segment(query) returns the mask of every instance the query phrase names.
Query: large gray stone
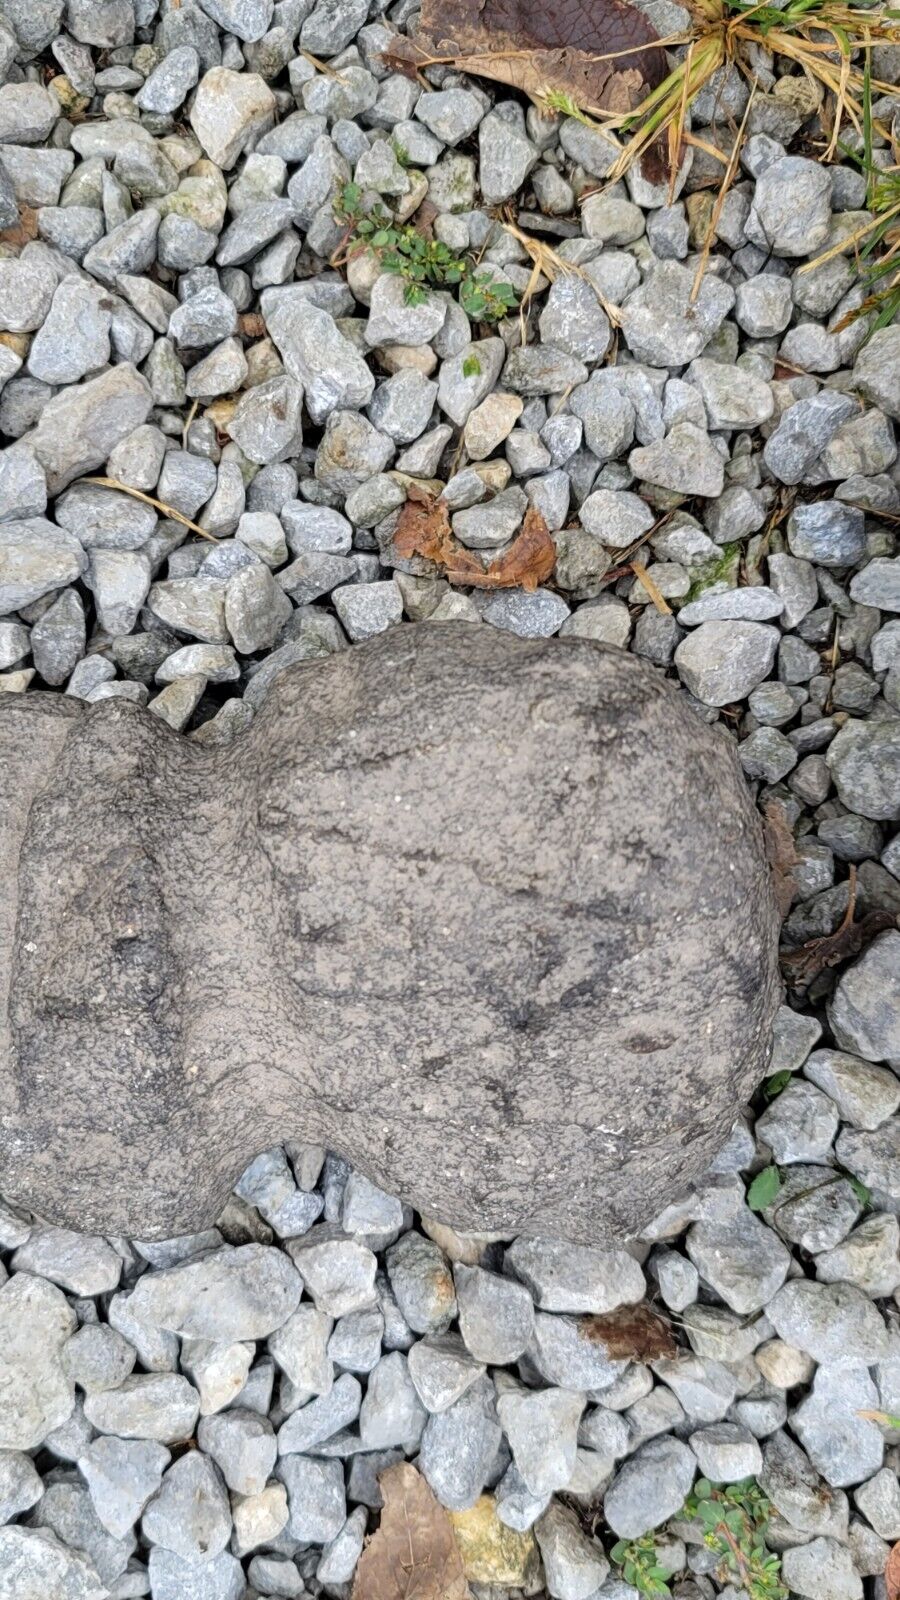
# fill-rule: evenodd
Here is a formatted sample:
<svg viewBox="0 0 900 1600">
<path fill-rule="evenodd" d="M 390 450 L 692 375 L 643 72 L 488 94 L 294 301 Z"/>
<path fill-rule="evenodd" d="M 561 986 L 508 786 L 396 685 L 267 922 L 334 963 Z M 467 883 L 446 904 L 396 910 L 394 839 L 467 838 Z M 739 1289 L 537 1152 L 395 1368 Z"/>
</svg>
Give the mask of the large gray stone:
<svg viewBox="0 0 900 1600">
<path fill-rule="evenodd" d="M 643 661 L 582 639 L 523 641 L 489 628 L 427 623 L 387 633 L 353 651 L 299 664 L 279 676 L 245 736 L 225 749 L 184 743 L 137 706 L 116 700 L 88 708 L 50 696 L 5 696 L 0 712 L 0 1172 L 4 1193 L 52 1220 L 106 1233 L 172 1237 L 210 1224 L 250 1155 L 290 1136 L 337 1149 L 387 1190 L 464 1231 L 539 1232 L 599 1243 L 634 1231 L 705 1167 L 764 1070 L 777 995 L 776 916 L 756 818 L 732 746 Z M 233 1327 L 226 1293 L 197 1290 L 262 1247 L 248 1246 L 142 1276 L 130 1299 L 145 1321 L 195 1338 L 259 1337 L 289 1316 L 296 1291 L 268 1293 L 258 1326 L 255 1288 Z M 328 984 L 321 982 L 322 905 L 332 921 Z M 427 1106 L 413 1113 L 410 1088 L 419 1071 L 428 1082 Z M 516 728 L 515 756 L 497 746 L 497 728 Z M 680 801 L 687 764 L 695 801 Z"/>
</svg>

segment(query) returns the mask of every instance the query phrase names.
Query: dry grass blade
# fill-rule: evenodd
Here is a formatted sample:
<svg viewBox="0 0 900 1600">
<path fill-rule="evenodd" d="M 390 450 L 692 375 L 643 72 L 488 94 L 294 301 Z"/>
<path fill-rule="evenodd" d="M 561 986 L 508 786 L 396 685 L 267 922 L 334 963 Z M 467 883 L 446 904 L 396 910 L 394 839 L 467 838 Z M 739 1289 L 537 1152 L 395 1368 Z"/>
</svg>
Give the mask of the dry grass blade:
<svg viewBox="0 0 900 1600">
<path fill-rule="evenodd" d="M 736 174 L 750 113 L 756 95 L 756 80 L 754 79 L 747 105 L 735 138 L 724 176 L 715 201 L 702 247 L 689 302 L 694 304 L 699 294 L 703 278 L 705 274 L 725 200 Z"/>
<path fill-rule="evenodd" d="M 197 412 L 199 405 L 199 398 L 195 398 L 192 403 L 182 428 L 182 449 L 186 452 L 188 439 L 189 431 Z"/>
<path fill-rule="evenodd" d="M 636 160 L 640 159 L 664 134 L 669 137 L 670 161 L 688 136 L 685 127 L 687 112 L 697 93 L 707 85 L 719 68 L 732 63 L 751 81 L 756 48 L 793 64 L 808 80 L 820 85 L 831 108 L 823 108 L 823 119 L 831 129 L 824 159 L 833 160 L 845 122 L 862 132 L 864 75 L 854 61 L 854 52 L 866 51 L 872 43 L 896 41 L 896 14 L 886 5 L 852 7 L 837 0 L 786 0 L 782 7 L 767 3 L 748 5 L 742 0 L 694 0 L 694 29 L 682 39 L 661 41 L 669 48 L 674 43 L 687 43 L 686 56 L 635 109 L 616 116 L 602 114 L 595 125 L 603 131 L 615 130 L 632 136 L 607 176 L 610 183 L 623 177 Z M 890 86 L 879 81 L 872 84 L 881 95 L 894 93 Z"/>
<path fill-rule="evenodd" d="M 78 481 L 94 484 L 123 493 L 150 505 L 169 518 L 178 522 L 199 536 L 212 542 L 219 542 L 218 538 L 201 527 L 169 504 L 144 492 L 131 487 L 114 478 L 102 476 L 88 476 Z"/>
<path fill-rule="evenodd" d="M 671 609 L 655 582 L 642 562 L 634 559 L 630 564 L 631 569 L 637 579 L 645 589 L 657 611 L 666 615 L 671 615 Z"/>
<path fill-rule="evenodd" d="M 338 71 L 306 50 L 300 50 L 299 54 L 318 72 L 342 84 L 346 83 L 346 77 Z"/>
<path fill-rule="evenodd" d="M 589 283 L 612 327 L 618 329 L 622 324 L 622 311 L 608 300 L 578 265 L 563 258 L 558 252 L 541 240 L 524 232 L 513 223 L 505 222 L 501 226 L 525 248 L 538 274 L 542 274 L 552 283 L 560 273 L 582 278 Z M 533 291 L 530 281 L 522 298 L 523 305 Z"/>
</svg>

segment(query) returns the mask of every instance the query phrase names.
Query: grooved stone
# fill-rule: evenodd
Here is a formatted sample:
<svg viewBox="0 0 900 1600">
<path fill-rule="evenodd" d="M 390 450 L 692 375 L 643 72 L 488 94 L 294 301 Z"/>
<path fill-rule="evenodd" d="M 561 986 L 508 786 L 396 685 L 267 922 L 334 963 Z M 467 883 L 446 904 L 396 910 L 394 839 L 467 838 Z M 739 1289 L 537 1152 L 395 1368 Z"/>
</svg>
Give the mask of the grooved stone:
<svg viewBox="0 0 900 1600">
<path fill-rule="evenodd" d="M 169 1237 L 209 1226 L 250 1157 L 289 1136 L 336 1149 L 386 1190 L 463 1231 L 534 1232 L 598 1243 L 632 1233 L 705 1167 L 765 1069 L 777 992 L 775 910 L 756 817 L 733 747 L 643 661 L 585 639 L 527 640 L 462 624 L 423 624 L 385 633 L 358 648 L 284 671 L 241 740 L 226 748 L 189 744 L 137 706 L 117 699 L 88 707 L 48 695 L 6 696 L 0 710 L 0 1183 L 8 1198 L 98 1233 Z M 158 1325 L 198 1334 L 204 1307 L 187 1298 L 156 1312 Z M 222 1253 L 153 1278 L 209 1272 Z M 681 800 L 688 769 L 693 803 Z"/>
</svg>

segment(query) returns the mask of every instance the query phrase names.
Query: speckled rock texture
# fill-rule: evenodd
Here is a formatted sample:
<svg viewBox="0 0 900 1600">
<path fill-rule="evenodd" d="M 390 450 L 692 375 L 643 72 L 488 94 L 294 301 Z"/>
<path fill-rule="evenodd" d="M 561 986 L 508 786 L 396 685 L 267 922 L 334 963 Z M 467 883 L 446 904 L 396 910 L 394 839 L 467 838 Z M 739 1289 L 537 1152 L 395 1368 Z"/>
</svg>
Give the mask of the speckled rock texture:
<svg viewBox="0 0 900 1600">
<path fill-rule="evenodd" d="M 102 1233 L 171 1236 L 211 1223 L 253 1153 L 291 1136 L 329 1146 L 425 1213 L 463 1228 L 553 1233 L 592 1242 L 631 1234 L 708 1164 L 766 1067 L 777 991 L 776 917 L 756 814 L 732 747 L 648 663 L 587 640 L 527 640 L 453 623 L 410 626 L 342 654 L 297 666 L 280 676 L 247 733 L 230 747 L 197 747 L 128 702 L 80 706 L 48 694 L 9 698 L 0 711 L 0 797 L 6 835 L 0 842 L 0 997 L 0 1191 L 53 1220 Z"/>
</svg>

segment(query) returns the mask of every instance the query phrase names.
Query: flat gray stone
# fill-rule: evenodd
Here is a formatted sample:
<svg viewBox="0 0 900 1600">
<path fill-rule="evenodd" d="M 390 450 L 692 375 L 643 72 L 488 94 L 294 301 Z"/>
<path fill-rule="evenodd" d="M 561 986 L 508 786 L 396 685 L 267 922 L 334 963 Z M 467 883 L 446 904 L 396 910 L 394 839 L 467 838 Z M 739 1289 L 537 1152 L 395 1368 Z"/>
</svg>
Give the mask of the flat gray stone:
<svg viewBox="0 0 900 1600">
<path fill-rule="evenodd" d="M 693 1483 L 697 1468 L 696 1460 L 687 1445 L 674 1438 L 666 1437 L 650 1441 L 620 1467 L 604 1498 L 604 1515 L 612 1531 L 620 1538 L 635 1539 L 657 1527 L 680 1511 Z"/>
<path fill-rule="evenodd" d="M 212 1461 L 199 1449 L 180 1456 L 164 1473 L 160 1489 L 142 1514 L 141 1527 L 144 1538 L 153 1545 L 161 1545 L 190 1563 L 202 1563 L 213 1559 L 225 1548 L 231 1535 L 232 1521 L 228 1495 L 220 1473 Z"/>
<path fill-rule="evenodd" d="M 43 408 L 37 425 L 27 436 L 27 441 L 46 474 L 48 491 L 55 495 L 75 478 L 94 471 L 103 466 L 115 445 L 146 420 L 153 404 L 153 397 L 149 384 L 133 365 L 126 362 L 113 367 L 99 376 L 60 391 Z"/>
<path fill-rule="evenodd" d="M 139 1279 L 129 1302 L 132 1314 L 152 1326 L 178 1333 L 182 1337 L 212 1339 L 222 1343 L 234 1340 L 262 1338 L 281 1326 L 296 1308 L 302 1291 L 302 1283 L 287 1257 L 277 1249 L 254 1243 L 234 1248 L 224 1248 L 195 1261 L 189 1261 L 166 1270 L 148 1272 Z"/>
<path fill-rule="evenodd" d="M 108 1600 L 109 1590 L 101 1581 L 92 1562 L 82 1552 L 69 1549 L 51 1533 L 41 1529 L 31 1529 L 16 1525 L 0 1529 L 0 1600 L 20 1600 L 24 1597 L 53 1595 L 55 1600 Z"/>
<path fill-rule="evenodd" d="M 61 1357 L 66 1343 L 76 1327 L 75 1315 L 59 1288 L 27 1273 L 15 1274 L 0 1287 L 0 1390 L 4 1401 L 0 1410 L 0 1449 L 31 1450 L 41 1445 L 48 1434 L 68 1421 L 75 1404 L 74 1386 Z"/>
<path fill-rule="evenodd" d="M 162 1444 L 147 1440 L 129 1440 L 112 1437 L 99 1437 L 92 1442 L 78 1459 L 78 1467 L 88 1485 L 95 1512 L 103 1526 L 114 1536 L 121 1539 L 134 1527 L 147 1503 L 159 1490 L 163 1473 L 170 1461 L 170 1453 Z"/>
<path fill-rule="evenodd" d="M 73 535 L 42 517 L 0 523 L 0 613 L 8 613 L 28 606 L 43 596 L 76 580 L 84 571 L 87 561 L 83 547 Z"/>
<path fill-rule="evenodd" d="M 514 641 L 495 629 L 429 623 L 391 631 L 358 649 L 298 665 L 274 682 L 281 713 L 256 720 L 228 752 L 181 743 L 138 709 L 27 695 L 1 705 L 4 863 L 13 869 L 0 905 L 19 921 L 21 949 L 0 937 L 3 964 L 14 956 L 13 1050 L 0 1069 L 0 1153 L 8 1197 L 97 1232 L 169 1237 L 210 1225 L 249 1155 L 289 1135 L 341 1150 L 387 1191 L 464 1230 L 531 1231 L 608 1242 L 645 1225 L 664 1199 L 702 1172 L 767 1065 L 768 1030 L 776 1001 L 775 914 L 756 818 L 732 747 L 642 661 L 584 640 Z M 128 1304 L 145 1328 L 222 1341 L 267 1336 L 298 1306 L 301 1276 L 325 1307 L 323 1283 L 315 1284 L 315 1231 L 289 1241 L 290 1256 L 258 1244 L 229 1248 L 139 1277 Z M 158 795 L 140 787 L 141 824 L 160 842 L 151 877 L 136 869 L 127 904 L 153 940 L 157 1010 L 146 1009 L 144 977 L 120 969 L 121 892 L 116 850 L 138 850 L 131 774 L 162 764 L 167 782 Z M 345 860 L 347 835 L 379 856 L 378 889 L 356 912 L 325 995 L 304 928 L 317 925 Z M 531 939 L 536 907 L 520 898 L 521 873 L 492 817 L 541 817 L 540 916 L 558 963 L 553 995 L 578 990 L 578 1005 L 543 996 Z M 408 1057 L 413 992 L 416 1033 L 453 1057 L 429 1093 L 466 1097 L 465 1129 L 426 1109 L 411 1121 L 409 1074 L 397 1074 L 398 1051 Z M 241 796 L 271 773 L 303 772 L 301 817 L 260 808 L 260 856 L 251 855 Z M 319 1092 L 327 1064 L 313 1042 L 338 1028 L 344 1064 L 365 1059 L 364 1092 L 335 1119 Z M 241 875 L 192 870 L 206 784 L 221 827 L 217 853 L 239 852 Z M 451 877 L 431 856 L 435 832 L 477 812 L 484 819 Z M 511 1067 L 502 1096 L 483 1073 L 484 1028 L 506 1041 Z M 380 842 L 400 826 L 408 848 L 426 852 L 415 877 L 388 864 Z M 117 1148 L 85 1162 L 94 1104 L 117 1130 Z M 280 904 L 295 934 L 276 973 L 270 965 L 270 916 Z M 439 746 L 440 784 L 426 813 L 408 798 Z M 669 803 L 689 758 L 699 798 L 689 811 Z M 335 749 L 345 747 L 354 778 L 336 812 Z M 191 1046 L 180 1044 L 181 986 L 191 972 Z M 497 754 L 496 727 L 519 728 L 516 762 Z M 584 746 L 583 720 L 601 717 L 608 734 L 602 750 Z M 338 822 L 306 857 L 307 817 Z M 540 1084 L 541 1118 L 530 1117 L 520 1096 L 527 1083 Z M 625 822 L 643 840 L 638 863 L 621 853 Z M 437 966 L 432 945 L 436 917 L 453 932 Z M 573 1350 L 552 1354 L 543 1333 L 536 1359 L 570 1366 Z M 88 907 L 74 890 L 84 873 L 98 886 Z M 236 950 L 259 1008 L 234 981 Z M 329 1299 L 332 1316 L 364 1307 L 356 1286 L 351 1304 Z M 715 960 L 706 933 L 710 903 L 718 908 Z M 717 1025 L 698 1050 L 698 1029 L 714 1005 Z M 267 908 L 265 930 L 247 916 L 256 895 Z M 297 888 L 298 851 L 313 874 L 307 890 Z M 108 726 L 115 720 L 115 774 L 107 767 Z M 696 897 L 697 850 L 704 858 L 705 897 Z M 109 1422 L 115 1397 L 88 1398 Z M 69 1061 L 66 1077 L 41 1070 L 51 1058 Z M 558 900 L 560 882 L 577 881 L 577 899 Z M 41 1150 L 26 1136 L 40 1107 Z M 599 943 L 594 909 L 599 897 L 607 910 Z M 293 994 L 308 1026 L 293 1021 L 286 997 Z M 684 1104 L 684 1075 L 704 1090 Z M 635 1057 L 641 1068 L 623 1080 L 621 1060 Z M 634 986 L 642 992 L 643 1023 L 634 1020 Z M 648 866 L 656 852 L 668 861 L 664 877 Z M 665 963 L 651 933 L 666 927 Z M 576 843 L 588 826 L 593 843 L 588 857 Z M 572 1123 L 573 1095 L 590 1108 Z M 541 1027 L 522 1029 L 537 1004 Z"/>
</svg>

